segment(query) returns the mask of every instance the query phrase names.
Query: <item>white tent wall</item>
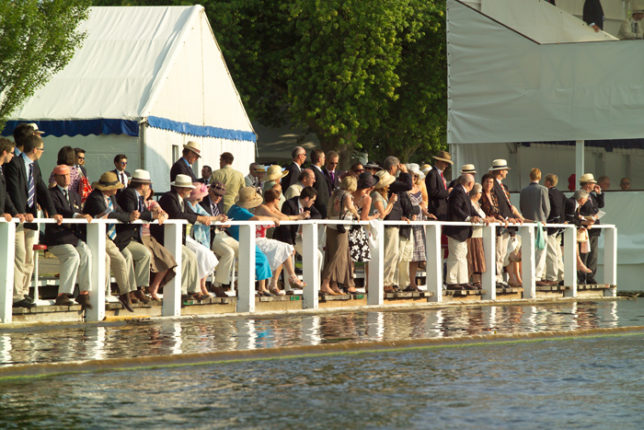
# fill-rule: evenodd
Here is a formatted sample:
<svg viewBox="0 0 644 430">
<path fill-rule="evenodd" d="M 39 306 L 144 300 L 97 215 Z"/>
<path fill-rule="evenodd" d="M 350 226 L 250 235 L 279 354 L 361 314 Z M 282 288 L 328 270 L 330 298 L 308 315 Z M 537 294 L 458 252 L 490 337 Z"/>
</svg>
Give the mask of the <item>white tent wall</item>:
<svg viewBox="0 0 644 430">
<path fill-rule="evenodd" d="M 626 16 L 626 13 L 631 10 L 630 8 L 631 0 L 601 0 L 602 7 L 605 16 L 604 23 L 604 31 L 616 36 L 620 27 Z M 584 0 L 556 0 L 556 6 L 581 19 L 582 17 Z"/>
<path fill-rule="evenodd" d="M 56 165 L 58 151 L 64 146 L 79 147 L 86 150 L 86 165 L 90 181 L 95 181 L 99 179 L 100 175 L 106 171 L 114 169 L 113 159 L 116 154 L 123 153 L 128 157 L 128 165 L 127 170 L 131 172 L 140 166 L 141 161 L 138 137 L 123 135 L 92 135 L 84 136 L 79 135 L 75 136 L 63 136 L 59 137 L 49 136 L 44 137 L 45 150 L 39 162 L 45 182 Z"/>
</svg>

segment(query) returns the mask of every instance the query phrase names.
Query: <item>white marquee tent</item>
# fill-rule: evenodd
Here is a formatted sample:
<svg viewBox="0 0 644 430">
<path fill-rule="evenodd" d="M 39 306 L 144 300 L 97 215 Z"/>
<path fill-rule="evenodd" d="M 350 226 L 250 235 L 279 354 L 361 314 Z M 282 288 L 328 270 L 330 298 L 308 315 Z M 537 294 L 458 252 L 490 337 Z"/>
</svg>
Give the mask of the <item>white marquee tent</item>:
<svg viewBox="0 0 644 430">
<path fill-rule="evenodd" d="M 641 78 L 644 67 L 644 41 L 619 41 L 605 33 L 595 33 L 575 17 L 541 0 L 479 0 L 478 9 L 457 0 L 448 0 L 447 50 L 448 54 L 448 142 L 457 164 L 473 161 L 483 172 L 495 158 L 506 158 L 514 169 L 510 184 L 511 189 L 518 190 L 529 182 L 527 173 L 531 167 L 558 174 L 562 182 L 560 189 L 566 189 L 568 175 L 584 170 L 610 175 L 615 183 L 623 175 L 631 175 L 634 184 L 644 184 L 644 173 L 634 168 L 644 161 L 641 145 L 618 144 L 608 152 L 602 147 L 584 147 L 585 140 L 644 139 L 644 83 Z M 641 289 L 638 279 L 644 278 L 644 230 L 629 219 L 642 209 L 642 192 L 608 193 L 606 222 L 617 224 L 619 231 L 619 280 L 626 283 L 629 289 Z M 554 144 L 561 141 L 577 142 L 576 146 Z M 591 162 L 584 163 L 584 153 Z"/>
<path fill-rule="evenodd" d="M 90 179 L 96 180 L 102 172 L 113 169 L 113 156 L 119 153 L 127 154 L 129 163 L 128 170 L 143 168 L 150 170 L 155 190 L 162 191 L 169 189 L 169 170 L 172 163 L 180 156 L 183 144 L 190 140 L 201 143 L 203 158 L 198 162 L 218 168 L 219 154 L 225 150 L 235 155 L 234 166 L 243 172 L 254 161 L 256 136 L 233 82 L 202 6 L 181 7 L 91 7 L 88 20 L 80 24 L 87 35 L 82 47 L 78 49 L 70 63 L 11 116 L 3 134 L 9 134 L 18 123 L 36 121 L 45 132 L 46 151 L 40 164 L 48 175 L 56 161 L 56 153 L 63 145 L 86 148 Z"/>
</svg>

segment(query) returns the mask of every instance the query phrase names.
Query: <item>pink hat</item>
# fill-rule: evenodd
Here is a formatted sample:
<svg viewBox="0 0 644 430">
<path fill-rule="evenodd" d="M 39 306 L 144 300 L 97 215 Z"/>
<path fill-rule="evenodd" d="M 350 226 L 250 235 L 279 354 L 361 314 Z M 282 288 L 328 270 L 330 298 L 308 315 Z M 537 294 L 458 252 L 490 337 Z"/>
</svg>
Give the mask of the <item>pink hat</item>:
<svg viewBox="0 0 644 430">
<path fill-rule="evenodd" d="M 193 182 L 194 188 L 191 192 L 190 196 L 190 200 L 197 200 L 204 197 L 209 194 L 208 193 L 208 189 L 206 185 L 206 184 L 199 182 Z"/>
<path fill-rule="evenodd" d="M 62 164 L 60 165 L 58 165 L 54 168 L 53 173 L 55 175 L 65 175 L 70 174 L 70 169 L 68 165 Z"/>
</svg>

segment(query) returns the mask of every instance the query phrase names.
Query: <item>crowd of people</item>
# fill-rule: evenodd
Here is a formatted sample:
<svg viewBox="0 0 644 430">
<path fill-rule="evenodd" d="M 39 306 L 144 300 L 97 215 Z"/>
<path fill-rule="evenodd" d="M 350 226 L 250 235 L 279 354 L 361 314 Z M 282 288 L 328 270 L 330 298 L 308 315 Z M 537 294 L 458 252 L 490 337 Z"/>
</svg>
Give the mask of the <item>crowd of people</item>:
<svg viewBox="0 0 644 430">
<path fill-rule="evenodd" d="M 540 169 L 530 170 L 530 185 L 521 191 L 519 209 L 512 204 L 504 181 L 511 170 L 504 159 L 496 159 L 476 183 L 477 167 L 465 163 L 449 183 L 445 173 L 453 164 L 450 153 L 443 150 L 433 157 L 433 165 L 404 164 L 395 156 L 386 157 L 381 164 L 354 162 L 348 170 L 340 171 L 340 153 L 315 149 L 309 153 L 300 145 L 293 150 L 289 166 L 250 164 L 247 177 L 233 167 L 234 155 L 228 152 L 221 153 L 219 170 L 204 166 L 198 179 L 192 167 L 202 155 L 198 142 L 185 143 L 181 157 L 170 168 L 171 189 L 155 201 L 150 173 L 144 169 L 127 170 L 127 155 L 119 154 L 114 157 L 114 170 L 102 173 L 97 182 L 89 183 L 83 148 L 62 147 L 47 184 L 37 163 L 45 148 L 40 129 L 34 123 L 17 125 L 13 140 L 0 139 L 0 206 L 6 219 L 17 218 L 21 221 L 16 230 L 13 304 L 17 307 L 35 306 L 29 292 L 33 268 L 33 249 L 38 227 L 32 222 L 38 209 L 58 222 L 46 225 L 43 242 L 60 261 L 60 284 L 55 304 L 65 306 L 76 302 L 86 308 L 91 306 L 89 295 L 99 287 L 109 288 L 111 275 L 115 279 L 120 303 L 131 312 L 133 303 L 158 301 L 161 288 L 176 276 L 177 261 L 164 246 L 164 222 L 169 219 L 186 220 L 181 251 L 181 284 L 183 297 L 201 301 L 213 295 L 226 296 L 230 287 L 235 259 L 239 257 L 239 227 L 225 224 L 230 220 L 266 221 L 256 228 L 255 271 L 258 295 L 283 295 L 306 286 L 295 271 L 293 255 L 303 253 L 302 227 L 294 224 L 280 225 L 281 221 L 314 219 L 402 221 L 401 225 L 384 226 L 384 291 L 390 293 L 399 291 L 418 292 L 417 271 L 443 270 L 426 264 L 425 227 L 404 222 L 422 220 L 455 221 L 469 223 L 442 227 L 448 251 L 445 280 L 447 290 L 481 289 L 481 276 L 486 270 L 482 233 L 483 224 L 498 223 L 495 261 L 498 287 L 521 286 L 521 242 L 515 225 L 526 222 L 551 223 L 574 223 L 578 228 L 579 256 L 577 266 L 581 283 L 595 283 L 599 229 L 589 229 L 601 217 L 605 199 L 601 187 L 589 172 L 580 178 L 580 187 L 569 200 L 557 188 L 558 176 L 548 173 L 542 187 Z M 356 264 L 362 264 L 367 272 L 374 236 L 368 225 L 320 225 L 316 264 L 321 274 L 321 293 L 331 295 L 355 293 Z M 536 259 L 538 285 L 555 285 L 563 281 L 562 230 L 555 228 L 542 229 L 539 224 Z M 86 244 L 85 224 L 65 224 L 62 219 L 79 217 L 90 221 L 101 217 L 120 221 L 106 226 L 106 286 L 92 285 L 92 252 Z"/>
</svg>

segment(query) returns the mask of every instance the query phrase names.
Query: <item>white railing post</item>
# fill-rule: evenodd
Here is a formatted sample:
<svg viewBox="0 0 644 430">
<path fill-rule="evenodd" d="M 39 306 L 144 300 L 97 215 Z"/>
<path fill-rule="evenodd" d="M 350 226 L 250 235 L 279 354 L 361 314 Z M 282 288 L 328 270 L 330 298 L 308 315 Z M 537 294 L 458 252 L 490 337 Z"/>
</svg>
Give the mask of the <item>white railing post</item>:
<svg viewBox="0 0 644 430">
<path fill-rule="evenodd" d="M 4 249 L 0 256 L 0 323 L 12 323 L 13 294 L 14 273 L 15 251 L 15 226 L 14 222 L 3 222 L 0 222 L 0 243 L 4 244 Z"/>
<path fill-rule="evenodd" d="M 319 301 L 318 295 L 320 284 L 320 269 L 318 266 L 318 260 L 317 256 L 318 248 L 318 224 L 306 224 L 302 226 L 303 270 L 303 277 L 306 284 L 303 291 L 303 309 L 317 309 Z"/>
<path fill-rule="evenodd" d="M 248 225 L 239 225 L 239 266 L 238 291 L 237 312 L 255 312 L 255 246 L 256 228 L 254 224 Z"/>
<path fill-rule="evenodd" d="M 181 299 L 182 268 L 183 224 L 179 223 L 167 222 L 164 225 L 164 245 L 174 257 L 177 264 L 176 275 L 171 281 L 164 285 L 163 293 L 162 316 L 173 317 L 180 316 L 181 312 L 181 306 L 182 298 Z"/>
<path fill-rule="evenodd" d="M 576 226 L 569 226 L 564 229 L 564 250 L 563 254 L 564 272 L 564 284 L 567 288 L 564 293 L 564 297 L 576 297 L 577 293 L 577 243 Z"/>
<path fill-rule="evenodd" d="M 522 262 L 523 298 L 534 299 L 536 296 L 535 261 L 535 228 L 534 224 L 525 224 L 520 227 L 522 242 L 521 246 Z"/>
<path fill-rule="evenodd" d="M 432 294 L 431 301 L 439 303 L 443 301 L 443 268 L 441 242 L 441 224 L 432 224 L 427 226 L 426 231 L 426 253 L 427 257 L 426 268 L 426 277 L 427 291 Z"/>
<path fill-rule="evenodd" d="M 92 271 L 90 275 L 92 283 L 93 289 L 90 293 L 90 299 L 91 309 L 86 309 L 85 316 L 87 322 L 98 322 L 104 320 L 105 316 L 105 301 L 106 279 L 110 269 L 105 265 L 106 257 L 106 224 L 97 220 L 87 224 L 87 246 L 91 249 L 92 257 Z"/>
<path fill-rule="evenodd" d="M 381 306 L 384 301 L 384 286 L 383 284 L 384 278 L 384 224 L 380 219 L 375 222 L 371 224 L 371 232 L 377 239 L 372 242 L 376 245 L 371 248 L 371 259 L 368 265 L 368 280 L 367 305 Z"/>
<path fill-rule="evenodd" d="M 487 226 L 483 227 L 483 245 L 486 267 L 486 272 L 482 273 L 482 277 L 481 281 L 482 287 L 482 300 L 496 300 L 496 224 L 491 223 Z"/>
<path fill-rule="evenodd" d="M 616 227 L 604 228 L 604 283 L 613 286 L 617 285 L 617 231 Z M 604 291 L 604 296 L 612 297 L 616 296 L 616 288 L 610 288 Z"/>
</svg>

